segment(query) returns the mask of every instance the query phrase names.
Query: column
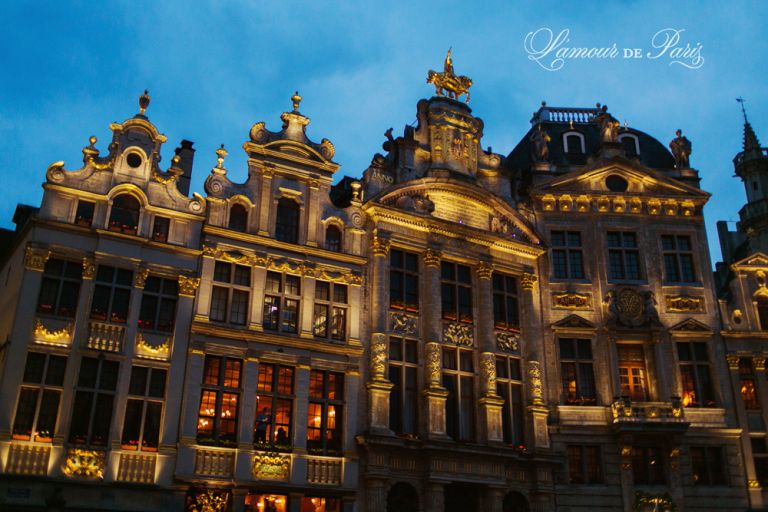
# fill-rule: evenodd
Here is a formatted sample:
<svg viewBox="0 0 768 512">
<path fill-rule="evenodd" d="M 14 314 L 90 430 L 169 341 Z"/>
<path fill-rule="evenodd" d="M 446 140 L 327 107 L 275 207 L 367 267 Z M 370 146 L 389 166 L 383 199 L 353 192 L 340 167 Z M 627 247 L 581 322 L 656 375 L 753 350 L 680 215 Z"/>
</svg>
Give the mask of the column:
<svg viewBox="0 0 768 512">
<path fill-rule="evenodd" d="M 201 387 L 204 369 L 204 351 L 199 348 L 194 348 L 190 347 L 187 353 L 186 376 L 183 385 L 185 392 L 182 407 L 182 414 L 180 418 L 181 430 L 179 440 L 181 444 L 195 444 L 197 435 L 197 416 L 201 393 Z M 173 382 L 169 382 L 169 386 L 173 386 Z"/>
<path fill-rule="evenodd" d="M 315 179 L 311 179 L 308 184 L 309 192 L 307 199 L 306 211 L 307 213 L 307 230 L 306 245 L 314 247 L 318 247 L 318 227 L 319 221 L 318 217 L 320 212 L 320 206 L 318 202 L 319 188 L 319 180 Z"/>
<path fill-rule="evenodd" d="M 350 280 L 348 289 L 349 293 L 349 323 L 348 342 L 350 345 L 361 346 L 361 319 L 363 308 L 362 278 L 358 276 L 353 276 Z"/>
<path fill-rule="evenodd" d="M 240 402 L 238 425 L 238 449 L 236 454 L 235 471 L 235 478 L 239 480 L 250 480 L 252 476 L 254 425 L 256 414 L 256 404 L 258 369 L 258 359 L 253 350 L 249 350 L 245 358 L 242 376 L 242 391 Z"/>
<path fill-rule="evenodd" d="M 492 265 L 487 262 L 480 262 L 475 269 L 477 277 L 477 309 L 478 314 L 477 331 L 477 342 L 481 374 L 480 388 L 481 394 L 480 400 L 481 436 L 487 442 L 503 442 L 502 410 L 504 401 L 496 393 L 496 380 L 495 333 L 494 329 L 492 288 L 491 281 L 493 270 Z"/>
<path fill-rule="evenodd" d="M 262 169 L 261 176 L 260 201 L 259 204 L 259 215 L 258 234 L 264 236 L 270 236 L 270 216 L 272 201 L 272 181 L 274 172 L 274 168 L 266 167 Z"/>
<path fill-rule="evenodd" d="M 214 250 L 204 246 L 203 255 L 201 259 L 201 280 L 203 284 L 199 291 L 198 299 L 196 305 L 196 313 L 194 319 L 196 321 L 208 321 L 209 316 L 212 288 L 211 283 L 213 279 L 215 264 L 215 260 L 213 256 Z"/>
<path fill-rule="evenodd" d="M 314 339 L 313 327 L 314 313 L 314 304 L 316 281 L 313 270 L 305 268 L 304 273 L 302 277 L 301 304 L 300 316 L 298 330 L 301 338 Z"/>
<path fill-rule="evenodd" d="M 444 497 L 444 483 L 428 482 L 426 485 L 426 492 L 424 498 L 424 512 L 444 512 L 445 508 Z"/>
<path fill-rule="evenodd" d="M 367 384 L 369 406 L 368 411 L 368 420 L 371 433 L 382 435 L 394 435 L 389 428 L 390 393 L 393 385 L 385 376 L 388 348 L 388 335 L 387 316 L 389 308 L 389 299 L 388 274 L 390 241 L 375 235 L 372 242 L 373 263 L 372 290 L 372 330 L 370 346 L 369 377 Z"/>
<path fill-rule="evenodd" d="M 426 388 L 423 392 L 427 408 L 426 422 L 424 426 L 427 438 L 436 439 L 448 439 L 446 432 L 446 402 L 449 393 L 441 384 L 442 364 L 441 348 L 442 334 L 440 279 L 440 253 L 434 249 L 428 248 L 423 255 L 423 262 L 424 276 L 421 289 L 424 334 L 423 339 L 425 343 L 424 356 L 425 360 L 424 367 Z M 442 486 L 440 486 L 440 495 L 442 500 Z"/>
<path fill-rule="evenodd" d="M 364 510 L 367 512 L 386 512 L 387 509 L 386 504 L 387 499 L 386 484 L 387 484 L 386 480 L 379 478 L 367 478 L 365 486 L 365 506 Z"/>
<path fill-rule="evenodd" d="M 528 430 L 526 438 L 529 446 L 546 448 L 550 446 L 547 422 L 548 411 L 544 399 L 544 381 L 543 366 L 540 360 L 544 353 L 543 346 L 543 328 L 541 320 L 540 302 L 536 288 L 537 276 L 531 273 L 523 273 L 520 278 L 522 291 L 520 297 L 522 316 L 523 352 L 526 362 L 529 403 L 527 409 L 529 413 Z"/>
<path fill-rule="evenodd" d="M 252 273 L 251 302 L 251 308 L 249 330 L 263 333 L 263 308 L 266 282 L 267 268 L 264 266 L 252 266 Z"/>
</svg>

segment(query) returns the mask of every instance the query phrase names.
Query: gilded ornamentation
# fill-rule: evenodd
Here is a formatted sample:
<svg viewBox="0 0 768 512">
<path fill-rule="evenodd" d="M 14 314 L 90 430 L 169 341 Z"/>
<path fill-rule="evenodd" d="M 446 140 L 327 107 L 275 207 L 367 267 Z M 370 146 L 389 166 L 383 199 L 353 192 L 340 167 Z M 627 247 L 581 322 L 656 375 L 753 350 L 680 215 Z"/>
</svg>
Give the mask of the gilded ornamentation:
<svg viewBox="0 0 768 512">
<path fill-rule="evenodd" d="M 76 476 L 92 478 L 103 478 L 103 474 L 105 466 L 105 452 L 101 451 L 77 449 L 69 449 L 62 471 L 67 476 Z"/>
<path fill-rule="evenodd" d="M 387 350 L 388 346 L 387 341 L 387 336 L 380 333 L 376 333 L 371 336 L 371 358 L 370 363 L 371 373 L 373 380 L 383 380 L 385 375 L 387 356 Z"/>
<path fill-rule="evenodd" d="M 630 457 L 632 453 L 632 447 L 630 446 L 622 446 L 621 449 L 621 456 L 624 457 Z"/>
<path fill-rule="evenodd" d="M 549 149 L 548 144 L 551 140 L 551 138 L 543 128 L 541 123 L 537 123 L 536 128 L 532 133 L 530 137 L 531 145 L 531 155 L 534 162 L 549 162 Z"/>
<path fill-rule="evenodd" d="M 553 307 L 560 309 L 591 309 L 590 300 L 590 294 L 567 293 L 552 293 L 552 301 Z"/>
<path fill-rule="evenodd" d="M 640 292 L 632 288 L 624 288 L 617 291 L 613 290 L 608 293 L 604 301 L 612 315 L 611 322 L 621 324 L 630 327 L 637 327 L 647 323 L 659 324 L 659 317 L 656 308 L 656 302 L 654 293 L 650 291 Z"/>
<path fill-rule="evenodd" d="M 441 96 L 447 95 L 449 98 L 457 100 L 461 95 L 466 94 L 466 102 L 469 103 L 470 96 L 469 90 L 472 85 L 472 80 L 468 77 L 455 75 L 451 55 L 451 50 L 449 47 L 444 63 L 444 71 L 441 73 L 431 70 L 428 72 L 427 83 L 431 83 L 435 85 L 436 91 L 436 95 Z"/>
<path fill-rule="evenodd" d="M 66 162 L 63 161 L 58 161 L 53 163 L 48 167 L 46 172 L 46 176 L 49 181 L 58 182 L 62 182 L 65 178 L 65 172 L 63 168 Z"/>
<path fill-rule="evenodd" d="M 203 491 L 199 491 L 193 495 L 187 508 L 187 512 L 224 512 L 227 508 L 230 496 L 228 491 L 210 490 Z"/>
<path fill-rule="evenodd" d="M 759 372 L 765 371 L 766 367 L 766 356 L 761 354 L 752 357 L 753 365 L 755 371 L 761 371 Z"/>
<path fill-rule="evenodd" d="M 178 174 L 172 174 L 168 176 L 163 176 L 154 171 L 152 178 L 157 182 L 163 185 L 171 184 L 177 180 L 179 176 Z"/>
<path fill-rule="evenodd" d="M 426 344 L 426 364 L 428 383 L 428 387 L 431 389 L 439 388 L 441 385 L 441 348 L 439 344 L 434 342 L 430 342 Z"/>
<path fill-rule="evenodd" d="M 96 273 L 96 264 L 94 260 L 86 257 L 82 261 L 82 278 L 86 280 L 94 278 Z"/>
<path fill-rule="evenodd" d="M 635 494 L 635 512 L 675 512 L 676 507 L 669 493 L 666 493 L 657 495 L 636 491 Z"/>
<path fill-rule="evenodd" d="M 726 355 L 727 363 L 730 370 L 738 370 L 739 367 L 740 355 L 731 353 Z"/>
<path fill-rule="evenodd" d="M 60 329 L 51 331 L 45 327 L 39 319 L 37 319 L 34 330 L 34 338 L 36 342 L 41 343 L 67 345 L 71 342 L 73 325 L 71 323 Z"/>
<path fill-rule="evenodd" d="M 704 309 L 704 301 L 703 297 L 690 296 L 686 295 L 682 295 L 678 296 L 665 296 L 666 309 L 671 312 L 702 312 Z"/>
<path fill-rule="evenodd" d="M 598 125 L 600 131 L 601 141 L 604 143 L 616 143 L 618 139 L 618 133 L 620 126 L 620 122 L 613 117 L 607 110 L 607 105 L 599 106 L 598 104 L 599 112 L 594 118 L 594 122 Z"/>
<path fill-rule="evenodd" d="M 523 290 L 529 291 L 533 290 L 534 286 L 538 279 L 536 275 L 531 273 L 523 273 L 520 278 L 520 282 Z"/>
<path fill-rule="evenodd" d="M 262 453 L 254 456 L 252 468 L 252 472 L 254 480 L 269 480 L 284 481 L 290 479 L 290 456 L 286 455 L 281 455 L 274 453 Z"/>
<path fill-rule="evenodd" d="M 197 289 L 200 283 L 200 278 L 191 277 L 182 275 L 179 275 L 178 279 L 179 287 L 179 295 L 191 297 L 194 297 Z"/>
<path fill-rule="evenodd" d="M 134 287 L 142 289 L 145 287 L 146 281 L 149 275 L 149 268 L 140 268 L 135 275 L 134 283 Z"/>
<path fill-rule="evenodd" d="M 519 349 L 520 334 L 507 331 L 498 331 L 495 333 L 497 348 L 500 350 L 508 352 L 517 352 Z"/>
<path fill-rule="evenodd" d="M 496 395 L 496 361 L 495 354 L 490 352 L 485 352 L 480 354 L 480 359 L 481 377 L 487 394 L 492 395 Z"/>
<path fill-rule="evenodd" d="M 150 355 L 160 357 L 167 357 L 170 352 L 170 339 L 168 338 L 164 339 L 160 345 L 153 345 L 149 344 L 141 333 L 136 333 L 136 345 L 139 350 Z"/>
<path fill-rule="evenodd" d="M 374 255 L 381 256 L 387 256 L 389 253 L 391 242 L 378 236 L 374 236 L 372 240 L 372 250 Z"/>
<path fill-rule="evenodd" d="M 436 250 L 431 248 L 427 248 L 423 254 L 423 259 L 425 267 L 440 267 L 440 260 L 441 256 L 440 252 Z"/>
<path fill-rule="evenodd" d="M 480 261 L 475 269 L 477 274 L 480 279 L 491 279 L 493 271 L 493 265 L 488 262 Z"/>
<path fill-rule="evenodd" d="M 532 360 L 528 362 L 528 378 L 529 390 L 531 402 L 535 405 L 544 405 L 543 395 L 542 374 L 540 361 Z"/>
<path fill-rule="evenodd" d="M 398 312 L 390 312 L 390 330 L 398 334 L 417 336 L 418 334 L 418 318 L 419 317 Z"/>
<path fill-rule="evenodd" d="M 753 489 L 757 489 L 761 488 L 760 482 L 757 480 L 749 480 L 748 483 L 749 488 Z"/>
<path fill-rule="evenodd" d="M 474 344 L 473 329 L 471 325 L 466 325 L 458 323 L 449 323 L 443 325 L 443 341 L 449 343 L 471 347 Z"/>
<path fill-rule="evenodd" d="M 45 266 L 51 254 L 50 250 L 28 246 L 26 248 L 24 263 L 25 268 L 29 270 L 42 272 L 45 268 Z"/>
</svg>

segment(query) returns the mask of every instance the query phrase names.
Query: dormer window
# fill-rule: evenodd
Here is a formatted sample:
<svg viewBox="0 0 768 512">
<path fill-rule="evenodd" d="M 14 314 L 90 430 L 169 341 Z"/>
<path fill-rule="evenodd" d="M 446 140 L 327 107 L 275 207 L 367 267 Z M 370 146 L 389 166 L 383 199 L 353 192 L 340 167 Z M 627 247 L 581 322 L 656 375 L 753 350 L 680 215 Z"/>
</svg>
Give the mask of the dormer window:
<svg viewBox="0 0 768 512">
<path fill-rule="evenodd" d="M 325 246 L 328 250 L 337 252 L 341 251 L 341 245 L 342 237 L 340 229 L 335 225 L 332 224 L 327 227 L 326 232 Z"/>
<path fill-rule="evenodd" d="M 634 157 L 640 155 L 639 140 L 636 135 L 632 134 L 623 134 L 618 137 L 618 141 L 622 144 L 624 150 L 627 157 Z"/>
<path fill-rule="evenodd" d="M 128 194 L 123 194 L 116 197 L 113 202 L 108 227 L 110 231 L 118 232 L 127 234 L 136 235 L 138 230 L 140 211 L 140 203 L 136 198 Z"/>
<path fill-rule="evenodd" d="M 565 153 L 569 155 L 580 155 L 585 153 L 585 143 L 583 134 L 576 132 L 567 132 L 563 134 L 563 141 Z"/>
<path fill-rule="evenodd" d="M 284 197 L 278 200 L 276 222 L 275 237 L 277 240 L 289 243 L 297 243 L 299 236 L 300 207 L 298 203 L 292 199 Z"/>
<path fill-rule="evenodd" d="M 235 204 L 231 206 L 230 211 L 228 227 L 232 230 L 241 232 L 245 232 L 247 229 L 247 212 L 244 206 L 240 204 Z"/>
<path fill-rule="evenodd" d="M 75 218 L 75 224 L 82 226 L 90 227 L 92 224 L 95 208 L 95 203 L 90 201 L 78 200 Z"/>
</svg>

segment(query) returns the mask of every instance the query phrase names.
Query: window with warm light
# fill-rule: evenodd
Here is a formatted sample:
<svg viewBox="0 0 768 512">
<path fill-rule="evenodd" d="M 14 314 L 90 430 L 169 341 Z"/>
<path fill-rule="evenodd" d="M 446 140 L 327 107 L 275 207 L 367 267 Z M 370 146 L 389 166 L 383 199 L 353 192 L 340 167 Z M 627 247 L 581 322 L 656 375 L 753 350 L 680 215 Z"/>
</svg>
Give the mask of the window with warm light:
<svg viewBox="0 0 768 512">
<path fill-rule="evenodd" d="M 140 203 L 136 198 L 128 194 L 122 194 L 115 197 L 112 204 L 108 228 L 111 231 L 134 235 L 136 235 L 138 231 L 140 212 Z"/>
<path fill-rule="evenodd" d="M 441 292 L 442 316 L 443 320 L 457 321 L 465 323 L 473 323 L 472 298 L 472 288 L 471 269 L 467 266 L 443 261 L 441 264 Z"/>
<path fill-rule="evenodd" d="M 237 431 L 242 365 L 242 360 L 216 356 L 206 355 L 198 418 L 197 437 L 198 443 L 202 444 L 232 447 L 237 444 Z"/>
<path fill-rule="evenodd" d="M 178 294 L 178 282 L 174 279 L 161 278 L 157 276 L 149 276 L 146 280 L 142 296 L 138 324 L 139 329 L 167 333 L 173 332 Z"/>
<path fill-rule="evenodd" d="M 170 219 L 166 217 L 155 216 L 153 223 L 152 236 L 152 240 L 164 243 L 168 241 L 168 238 L 170 226 Z"/>
<path fill-rule="evenodd" d="M 524 446 L 524 408 L 521 363 L 519 357 L 503 356 L 496 356 L 496 373 L 497 377 L 496 384 L 498 394 L 504 401 L 502 412 L 502 430 L 504 442 L 508 445 L 517 447 Z"/>
<path fill-rule="evenodd" d="M 419 309 L 419 280 L 418 257 L 416 254 L 396 249 L 390 250 L 390 308 L 414 313 L 418 313 Z"/>
<path fill-rule="evenodd" d="M 245 512 L 288 512 L 287 504 L 288 498 L 286 495 L 264 494 L 255 494 L 251 493 L 246 496 L 245 503 Z"/>
<path fill-rule="evenodd" d="M 517 278 L 497 273 L 492 275 L 494 328 L 501 330 L 520 331 Z"/>
<path fill-rule="evenodd" d="M 475 437 L 474 386 L 474 371 L 473 350 L 443 347 L 442 352 L 442 385 L 448 392 L 446 403 L 446 433 L 456 441 L 473 441 Z"/>
<path fill-rule="evenodd" d="M 642 402 L 648 400 L 646 377 L 645 354 L 643 345 L 638 344 L 620 344 L 617 346 L 621 395 L 628 397 L 632 400 Z"/>
<path fill-rule="evenodd" d="M 418 386 L 417 382 L 418 366 L 418 341 L 396 337 L 390 337 L 389 345 L 388 372 L 389 380 L 393 385 L 390 395 L 390 409 L 389 424 L 392 431 L 399 435 L 412 436 L 417 434 Z"/>
<path fill-rule="evenodd" d="M 756 378 L 751 358 L 740 358 L 739 363 L 739 367 L 740 389 L 743 402 L 747 410 L 759 410 L 760 408 L 756 384 Z"/>
<path fill-rule="evenodd" d="M 315 337 L 339 341 L 346 340 L 347 324 L 348 294 L 348 285 L 317 280 L 315 290 L 315 299 L 313 315 L 313 333 Z"/>
<path fill-rule="evenodd" d="M 264 330 L 277 331 L 294 334 L 298 332 L 299 322 L 299 308 L 301 297 L 301 277 L 299 276 L 268 271 L 266 281 L 263 315 L 263 326 Z"/>
<path fill-rule="evenodd" d="M 568 462 L 568 468 L 569 482 L 573 484 L 596 484 L 603 483 L 602 459 L 600 446 L 588 446 L 570 445 L 566 447 Z"/>
<path fill-rule="evenodd" d="M 131 293 L 133 286 L 133 272 L 129 270 L 102 265 L 98 265 L 90 315 L 91 319 L 116 323 L 125 323 L 127 319 Z"/>
<path fill-rule="evenodd" d="M 342 512 L 342 500 L 338 498 L 324 497 L 301 497 L 301 503 L 300 512 Z"/>
<path fill-rule="evenodd" d="M 37 312 L 54 316 L 71 318 L 75 316 L 82 279 L 82 263 L 51 258 L 46 263 L 37 304 Z"/>
<path fill-rule="evenodd" d="M 714 407 L 715 403 L 711 381 L 707 347 L 706 342 L 677 342 L 677 348 L 682 390 L 682 404 L 687 407 Z"/>
<path fill-rule="evenodd" d="M 319 370 L 311 370 L 310 375 L 307 434 L 307 447 L 309 454 L 340 455 L 342 447 L 342 436 L 344 393 L 344 373 Z"/>
<path fill-rule="evenodd" d="M 251 267 L 219 261 L 215 261 L 209 318 L 213 321 L 242 326 L 247 324 L 251 283 Z"/>
<path fill-rule="evenodd" d="M 28 352 L 13 426 L 12 439 L 41 442 L 51 442 L 56 428 L 65 370 L 67 361 L 67 357 L 35 352 Z"/>
<path fill-rule="evenodd" d="M 293 244 L 298 243 L 299 236 L 300 210 L 300 205 L 292 199 L 283 197 L 279 199 L 277 207 L 275 234 L 277 240 Z"/>
<path fill-rule="evenodd" d="M 568 405 L 596 405 L 596 392 L 594 378 L 592 348 L 590 339 L 580 339 L 560 338 L 559 342 L 561 377 L 564 403 Z"/>
<path fill-rule="evenodd" d="M 120 363 L 116 361 L 87 357 L 83 357 L 78 375 L 70 425 L 69 443 L 73 444 L 100 447 L 108 445 Z"/>
<path fill-rule="evenodd" d="M 254 423 L 254 444 L 257 449 L 273 449 L 277 451 L 290 451 L 292 446 L 293 426 L 294 379 L 295 371 L 294 367 L 265 363 L 260 363 L 258 376 L 256 406 L 256 415 Z"/>
<path fill-rule="evenodd" d="M 167 370 L 163 369 L 138 366 L 133 366 L 129 383 L 128 396 L 126 404 L 121 442 L 121 448 L 126 450 L 157 451 L 159 443 L 159 438 L 165 391 Z"/>
</svg>

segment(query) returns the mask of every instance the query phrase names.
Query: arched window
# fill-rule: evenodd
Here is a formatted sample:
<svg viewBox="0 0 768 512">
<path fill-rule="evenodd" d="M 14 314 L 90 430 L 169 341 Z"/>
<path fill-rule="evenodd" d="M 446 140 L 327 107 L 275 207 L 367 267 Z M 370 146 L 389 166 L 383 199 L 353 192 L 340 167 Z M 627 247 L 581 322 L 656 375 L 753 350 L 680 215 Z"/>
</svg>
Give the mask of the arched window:
<svg viewBox="0 0 768 512">
<path fill-rule="evenodd" d="M 291 199 L 283 197 L 278 201 L 275 236 L 277 240 L 290 243 L 297 243 L 298 241 L 300 214 L 300 205 Z"/>
<path fill-rule="evenodd" d="M 245 232 L 247 229 L 247 221 L 248 215 L 245 207 L 240 204 L 233 204 L 230 209 L 229 220 L 228 225 L 229 229 L 241 232 Z"/>
<path fill-rule="evenodd" d="M 110 216 L 108 229 L 112 231 L 135 235 L 137 234 L 139 221 L 140 209 L 140 203 L 136 198 L 128 194 L 123 194 L 116 197 L 113 202 Z"/>
<path fill-rule="evenodd" d="M 760 326 L 760 330 L 768 331 L 768 297 L 762 296 L 758 296 L 757 299 L 756 304 L 759 322 Z"/>
<path fill-rule="evenodd" d="M 387 495 L 387 512 L 417 512 L 419 509 L 419 499 L 418 494 L 414 488 L 409 484 L 400 482 L 392 486 Z"/>
<path fill-rule="evenodd" d="M 584 143 L 584 139 L 583 135 L 577 132 L 568 132 L 563 135 L 565 153 L 572 155 L 579 155 L 585 153 Z"/>
<path fill-rule="evenodd" d="M 629 134 L 623 134 L 619 137 L 619 141 L 622 145 L 625 151 L 626 156 L 631 157 L 638 156 L 640 151 L 639 150 L 639 143 L 638 139 L 635 135 Z"/>
<path fill-rule="evenodd" d="M 342 237 L 340 229 L 335 225 L 332 224 L 327 227 L 326 231 L 326 235 L 325 244 L 326 249 L 337 252 L 341 252 L 341 247 Z"/>
</svg>

